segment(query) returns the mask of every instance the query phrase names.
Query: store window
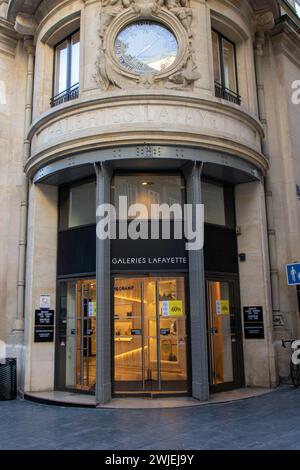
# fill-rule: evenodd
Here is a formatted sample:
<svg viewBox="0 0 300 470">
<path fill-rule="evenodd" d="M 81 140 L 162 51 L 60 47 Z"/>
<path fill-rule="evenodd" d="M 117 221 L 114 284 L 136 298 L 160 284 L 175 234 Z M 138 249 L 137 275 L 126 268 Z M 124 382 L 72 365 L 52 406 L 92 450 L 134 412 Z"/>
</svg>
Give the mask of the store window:
<svg viewBox="0 0 300 470">
<path fill-rule="evenodd" d="M 225 204 L 224 191 L 224 187 L 221 185 L 214 184 L 202 181 L 202 201 L 204 205 L 205 223 L 224 226 L 226 225 Z"/>
<path fill-rule="evenodd" d="M 214 70 L 215 92 L 217 97 L 223 98 L 236 104 L 241 104 L 241 99 L 239 95 L 238 88 L 235 45 L 221 34 L 213 30 L 212 33 L 213 57 Z"/>
<path fill-rule="evenodd" d="M 231 229 L 235 229 L 235 214 L 234 191 L 233 187 L 230 185 L 226 185 L 206 178 L 201 184 L 202 186 L 202 202 L 204 205 L 205 223 Z"/>
<path fill-rule="evenodd" d="M 51 100 L 51 106 L 55 106 L 67 101 L 78 98 L 79 92 L 79 78 L 80 56 L 80 31 L 77 31 L 61 42 L 57 44 L 54 50 L 54 84 L 53 97 Z"/>
<path fill-rule="evenodd" d="M 60 195 L 60 222 L 59 224 L 60 230 L 65 230 L 85 225 L 96 224 L 96 182 L 94 181 L 74 186 L 61 188 Z"/>
<path fill-rule="evenodd" d="M 143 204 L 147 209 L 149 216 L 151 215 L 151 206 L 154 204 L 166 204 L 169 206 L 176 204 L 181 206 L 184 204 L 185 186 L 183 179 L 180 174 L 176 175 L 146 174 L 117 175 L 114 177 L 112 185 L 112 200 L 118 209 L 120 196 L 127 196 L 128 200 L 128 206 L 135 204 Z M 164 214 L 160 214 L 160 218 L 164 218 Z M 174 217 L 173 211 L 170 216 Z M 175 213 L 176 218 L 178 218 L 176 211 Z"/>
</svg>

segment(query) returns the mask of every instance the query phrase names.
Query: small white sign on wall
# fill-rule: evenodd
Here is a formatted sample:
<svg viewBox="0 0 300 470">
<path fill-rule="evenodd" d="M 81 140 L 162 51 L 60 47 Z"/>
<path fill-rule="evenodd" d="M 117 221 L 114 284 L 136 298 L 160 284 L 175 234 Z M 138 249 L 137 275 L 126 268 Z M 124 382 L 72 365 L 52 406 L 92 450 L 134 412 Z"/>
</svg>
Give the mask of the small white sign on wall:
<svg viewBox="0 0 300 470">
<path fill-rule="evenodd" d="M 51 306 L 51 296 L 47 294 L 44 294 L 40 295 L 40 309 L 42 309 L 46 310 L 46 309 L 50 310 Z"/>
<path fill-rule="evenodd" d="M 6 105 L 6 91 L 5 82 L 1 80 L 0 81 L 0 105 Z"/>
<path fill-rule="evenodd" d="M 6 346 L 4 342 L 0 340 L 0 363 L 5 363 L 6 351 Z"/>
</svg>

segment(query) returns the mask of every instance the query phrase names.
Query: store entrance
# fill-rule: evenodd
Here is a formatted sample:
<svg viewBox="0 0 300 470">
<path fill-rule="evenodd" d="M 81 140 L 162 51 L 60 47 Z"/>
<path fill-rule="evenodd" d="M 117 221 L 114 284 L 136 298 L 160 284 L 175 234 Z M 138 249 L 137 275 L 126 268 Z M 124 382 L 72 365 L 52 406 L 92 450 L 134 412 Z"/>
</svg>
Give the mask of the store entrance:
<svg viewBox="0 0 300 470">
<path fill-rule="evenodd" d="M 56 369 L 56 384 L 58 389 L 65 390 L 72 390 L 94 394 L 96 381 L 96 280 L 73 280 L 59 282 L 60 302 L 59 301 L 58 315 L 57 354 Z"/>
<path fill-rule="evenodd" d="M 209 371 L 211 392 L 218 392 L 238 388 L 243 385 L 243 376 L 242 372 L 243 368 L 242 340 L 241 327 L 241 318 L 238 293 L 238 284 L 236 280 L 231 278 L 217 276 L 206 280 L 207 297 L 208 333 L 209 355 Z"/>
<path fill-rule="evenodd" d="M 113 289 L 114 293 L 114 339 L 113 343 L 114 357 L 114 393 L 171 392 L 188 392 L 187 361 L 186 309 L 185 298 L 185 277 L 134 277 L 115 277 Z"/>
</svg>

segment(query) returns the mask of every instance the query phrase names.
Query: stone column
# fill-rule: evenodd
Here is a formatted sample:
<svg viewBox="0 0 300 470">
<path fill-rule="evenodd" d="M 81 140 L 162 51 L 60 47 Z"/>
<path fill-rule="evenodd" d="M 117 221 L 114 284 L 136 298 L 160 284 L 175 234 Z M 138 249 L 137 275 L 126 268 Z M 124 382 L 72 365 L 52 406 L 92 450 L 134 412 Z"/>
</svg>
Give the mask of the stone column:
<svg viewBox="0 0 300 470">
<path fill-rule="evenodd" d="M 110 240 L 101 240 L 97 238 L 96 245 L 96 253 L 97 258 L 96 263 L 97 291 L 97 349 L 96 382 L 96 399 L 100 404 L 104 404 L 110 400 L 112 394 L 111 359 L 111 284 L 110 261 Z M 102 204 L 110 203 L 110 190 L 111 172 L 109 167 L 105 164 L 95 164 L 97 180 L 97 207 Z"/>
<path fill-rule="evenodd" d="M 240 276 L 241 308 L 249 306 L 263 306 L 264 315 L 265 339 L 244 339 L 244 357 L 246 386 L 259 387 L 274 387 L 277 383 L 274 346 L 273 345 L 273 329 L 270 272 L 267 232 L 267 223 L 264 193 L 264 185 L 260 182 L 249 182 L 251 183 L 240 184 L 235 187 L 236 215 L 237 224 L 241 231 L 237 239 L 239 253 L 246 253 L 246 261 L 240 263 L 239 270 Z"/>
<path fill-rule="evenodd" d="M 49 293 L 51 300 L 51 308 L 56 311 L 56 290 L 57 274 L 56 270 L 57 262 L 58 203 L 58 187 L 42 184 L 31 184 L 29 192 L 28 237 L 26 272 L 25 323 L 24 333 L 23 376 L 23 387 L 25 392 L 54 390 L 54 371 L 55 343 L 34 343 L 35 310 L 40 308 L 40 295 Z"/>
<path fill-rule="evenodd" d="M 203 401 L 208 401 L 209 396 L 208 362 L 207 339 L 207 326 L 206 313 L 205 290 L 204 251 L 189 251 L 189 283 L 190 305 L 191 343 L 192 379 L 192 394 L 194 398 Z M 201 164 L 194 163 L 192 167 L 186 171 L 187 189 L 187 203 L 195 205 L 202 203 L 201 186 L 201 174 L 202 168 Z"/>
</svg>

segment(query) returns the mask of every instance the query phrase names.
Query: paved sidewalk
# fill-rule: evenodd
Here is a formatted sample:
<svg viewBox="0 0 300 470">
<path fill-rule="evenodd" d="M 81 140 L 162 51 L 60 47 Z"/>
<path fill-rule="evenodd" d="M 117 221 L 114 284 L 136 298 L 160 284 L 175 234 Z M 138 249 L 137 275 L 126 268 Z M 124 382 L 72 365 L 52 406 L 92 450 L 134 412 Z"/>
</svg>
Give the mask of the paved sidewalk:
<svg viewBox="0 0 300 470">
<path fill-rule="evenodd" d="M 223 449 L 268 449 L 277 450 L 300 449 L 300 389 L 296 390 L 291 387 L 284 387 L 270 394 L 237 402 L 188 408 L 131 410 L 121 409 L 93 409 L 71 408 L 42 405 L 18 400 L 14 402 L 0 402 L 0 450 L 23 449 L 70 449 L 141 450 L 170 449 L 174 450 Z"/>
</svg>

